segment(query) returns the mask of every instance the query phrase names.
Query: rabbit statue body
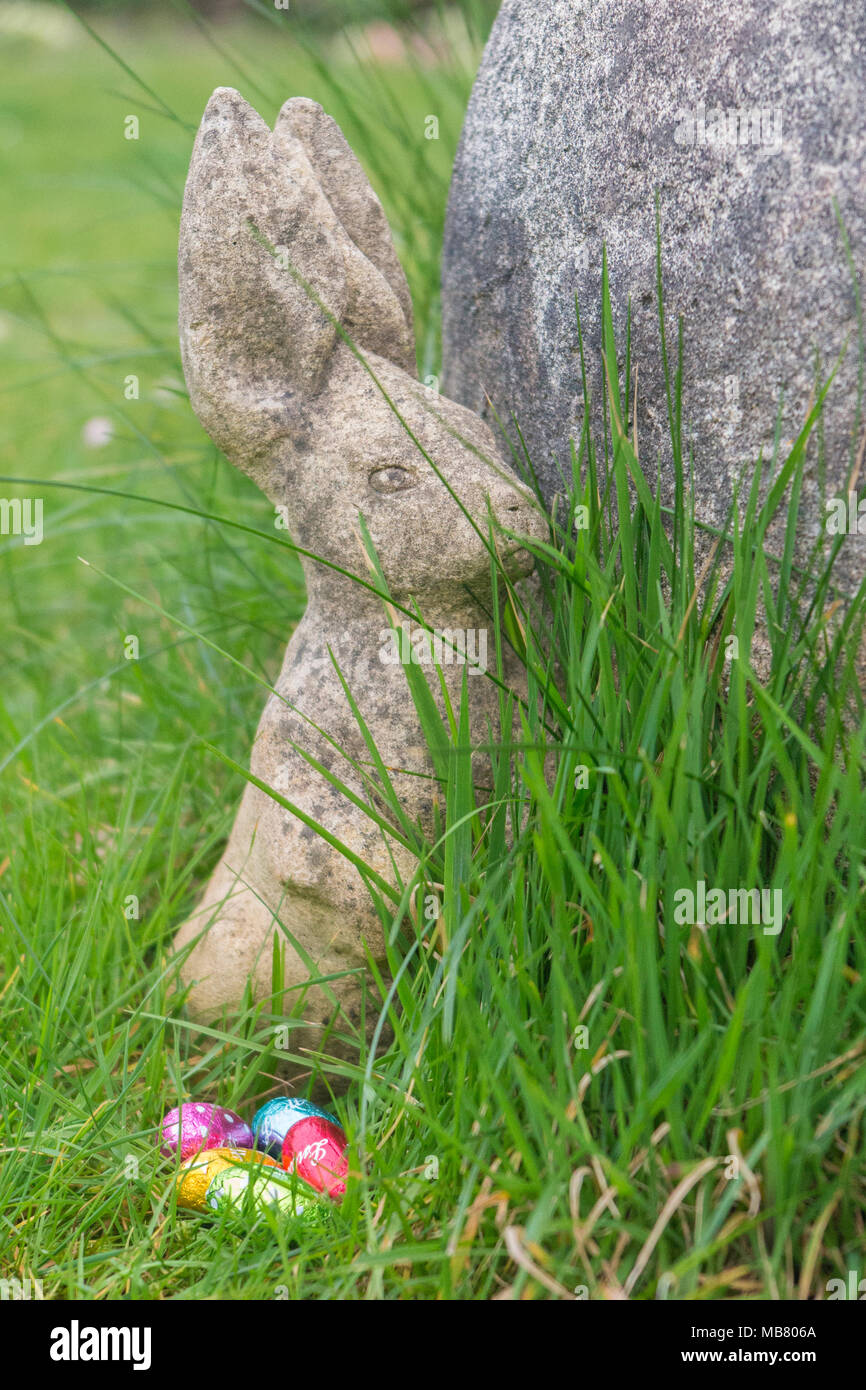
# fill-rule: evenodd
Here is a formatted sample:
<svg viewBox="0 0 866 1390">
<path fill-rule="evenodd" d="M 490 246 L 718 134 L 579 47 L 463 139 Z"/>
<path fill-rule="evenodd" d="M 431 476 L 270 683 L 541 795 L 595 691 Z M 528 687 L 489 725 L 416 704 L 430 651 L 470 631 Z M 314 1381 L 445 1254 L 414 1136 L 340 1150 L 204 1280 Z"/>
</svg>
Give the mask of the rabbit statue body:
<svg viewBox="0 0 866 1390">
<path fill-rule="evenodd" d="M 540 534 L 536 501 L 503 463 L 490 429 L 471 412 L 426 390 L 416 378 L 410 295 L 381 206 L 337 124 L 313 102 L 299 97 L 284 104 L 273 132 L 234 89 L 217 89 L 207 105 L 195 143 L 184 198 L 179 244 L 180 332 L 183 365 L 193 407 L 212 440 L 284 512 L 293 541 L 327 563 L 303 559 L 309 604 L 291 639 L 253 744 L 251 772 L 390 883 L 408 880 L 417 864 L 411 852 L 363 811 L 369 805 L 386 815 L 362 769 L 372 772 L 371 755 L 346 693 L 355 701 L 410 818 L 429 827 L 436 783 L 403 668 L 382 656 L 388 624 L 382 600 L 341 571 L 375 582 L 362 544 L 359 515 L 363 515 L 391 596 L 443 634 L 490 632 L 490 517 L 516 534 Z M 176 935 L 192 1017 L 211 1021 L 237 1008 L 250 981 L 255 998 L 272 994 L 273 936 L 284 943 L 284 1010 L 299 1010 L 304 1044 L 350 1054 L 352 1031 L 372 1024 L 362 1013 L 368 952 L 384 969 L 384 929 L 356 864 L 252 781 L 246 787 L 229 840 L 198 907 Z M 499 688 L 475 670 L 467 680 L 473 741 L 481 744 L 498 725 Z M 501 563 L 514 579 L 530 572 L 531 560 L 518 541 L 498 535 Z M 457 708 L 466 666 L 456 661 L 441 668 Z M 334 787 L 297 749 L 330 770 L 353 795 Z M 505 678 L 520 693 L 520 671 L 505 661 Z M 328 987 L 307 982 L 331 975 Z"/>
</svg>

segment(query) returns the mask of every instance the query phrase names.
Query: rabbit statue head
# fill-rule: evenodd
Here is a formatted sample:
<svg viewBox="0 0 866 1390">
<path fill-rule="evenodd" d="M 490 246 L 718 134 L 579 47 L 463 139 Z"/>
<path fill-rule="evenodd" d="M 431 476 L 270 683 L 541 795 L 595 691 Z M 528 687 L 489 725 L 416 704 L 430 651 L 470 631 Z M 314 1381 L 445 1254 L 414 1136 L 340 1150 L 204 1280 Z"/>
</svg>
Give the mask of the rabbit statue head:
<svg viewBox="0 0 866 1390">
<path fill-rule="evenodd" d="M 309 99 L 296 98 L 284 104 L 273 132 L 234 89 L 218 89 L 208 103 L 195 144 L 184 199 L 179 251 L 181 348 L 191 402 L 206 430 L 231 461 L 250 475 L 275 506 L 286 507 L 290 532 L 298 543 L 326 559 L 343 563 L 358 552 L 358 513 L 363 513 L 374 539 L 380 538 L 383 573 L 396 599 L 455 584 L 482 583 L 489 572 L 487 506 L 512 531 L 533 529 L 534 503 L 500 459 L 492 432 L 475 414 L 423 388 L 416 378 L 411 299 L 381 205 L 337 124 Z M 500 552 L 515 574 L 526 568 L 526 552 L 507 544 Z M 441 544 L 443 508 L 447 510 L 447 547 Z"/>
<path fill-rule="evenodd" d="M 411 300 L 381 205 L 336 123 L 314 102 L 299 97 L 284 104 L 273 132 L 234 89 L 217 89 L 207 105 L 195 143 L 184 198 L 179 247 L 180 331 L 183 365 L 192 404 L 209 436 L 285 513 L 293 540 L 316 556 L 370 579 L 358 526 L 363 515 L 393 599 L 416 606 L 430 625 L 462 628 L 488 622 L 491 528 L 496 523 L 518 536 L 544 534 L 535 499 L 503 463 L 490 429 L 474 414 L 424 388 L 416 377 Z M 327 1029 L 335 1008 L 357 1025 L 366 950 L 383 960 L 382 926 L 355 867 L 257 786 L 248 785 L 228 844 L 198 909 L 178 933 L 192 1013 L 205 1019 L 236 1007 L 250 981 L 257 995 L 272 990 L 272 938 L 283 931 L 286 942 L 286 1007 L 302 1011 L 306 1029 Z M 408 772 L 401 785 L 409 812 L 425 822 L 432 798 L 429 760 L 403 671 L 382 666 L 378 651 L 385 614 L 380 600 L 328 566 L 304 560 L 310 602 L 260 723 L 251 770 L 383 875 L 411 874 L 413 860 L 297 754 L 300 746 L 331 768 L 335 747 L 368 758 L 345 692 L 347 684 L 387 765 Z M 481 742 L 498 708 L 498 691 L 491 681 L 469 682 Z M 519 540 L 496 534 L 498 558 L 512 578 L 528 573 L 532 562 Z M 312 975 L 340 970 L 355 973 L 326 991 L 308 983 Z M 340 780 L 367 799 L 371 789 L 342 763 Z"/>
</svg>

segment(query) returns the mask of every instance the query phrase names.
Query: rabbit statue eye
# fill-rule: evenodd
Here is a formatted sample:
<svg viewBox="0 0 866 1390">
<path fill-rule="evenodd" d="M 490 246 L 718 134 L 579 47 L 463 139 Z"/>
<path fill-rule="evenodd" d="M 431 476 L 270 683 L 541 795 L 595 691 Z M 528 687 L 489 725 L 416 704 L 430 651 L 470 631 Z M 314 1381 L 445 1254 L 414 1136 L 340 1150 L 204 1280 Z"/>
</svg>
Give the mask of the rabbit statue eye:
<svg viewBox="0 0 866 1390">
<path fill-rule="evenodd" d="M 414 471 L 397 465 L 379 467 L 371 471 L 368 481 L 371 487 L 379 493 L 388 494 L 406 490 L 415 486 L 418 480 Z"/>
</svg>

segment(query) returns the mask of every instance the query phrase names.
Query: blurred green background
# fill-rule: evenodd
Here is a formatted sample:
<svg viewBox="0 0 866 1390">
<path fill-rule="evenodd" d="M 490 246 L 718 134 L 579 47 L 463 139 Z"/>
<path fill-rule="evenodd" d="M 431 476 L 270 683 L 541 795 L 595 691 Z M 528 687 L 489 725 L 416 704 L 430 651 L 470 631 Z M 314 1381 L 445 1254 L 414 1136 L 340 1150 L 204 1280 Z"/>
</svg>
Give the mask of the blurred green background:
<svg viewBox="0 0 866 1390">
<path fill-rule="evenodd" d="M 237 86 L 270 122 L 285 98 L 302 93 L 321 101 L 340 120 L 386 204 L 418 307 L 421 342 L 428 363 L 434 358 L 438 250 L 449 174 L 469 89 L 495 6 L 488 0 L 472 0 L 460 6 L 417 6 L 391 0 L 292 1 L 288 12 L 262 2 L 153 5 L 137 0 L 98 0 L 75 8 L 29 0 L 7 0 L 0 4 L 0 39 L 5 77 L 0 102 L 0 167 L 5 195 L 2 239 L 3 291 L 19 273 L 52 317 L 54 328 L 98 349 L 129 346 L 128 315 L 108 306 L 115 298 L 146 313 L 148 326 L 165 339 L 166 317 L 174 318 L 177 219 L 192 138 L 209 92 L 219 84 Z M 13 359 L 39 359 L 39 336 L 16 341 Z M 425 139 L 424 118 L 430 113 L 439 119 L 438 139 Z M 139 139 L 125 139 L 125 116 L 138 116 Z M 26 303 L 13 295 L 6 308 L 19 313 Z M 5 320 L 3 342 L 8 346 L 12 326 Z"/>
</svg>

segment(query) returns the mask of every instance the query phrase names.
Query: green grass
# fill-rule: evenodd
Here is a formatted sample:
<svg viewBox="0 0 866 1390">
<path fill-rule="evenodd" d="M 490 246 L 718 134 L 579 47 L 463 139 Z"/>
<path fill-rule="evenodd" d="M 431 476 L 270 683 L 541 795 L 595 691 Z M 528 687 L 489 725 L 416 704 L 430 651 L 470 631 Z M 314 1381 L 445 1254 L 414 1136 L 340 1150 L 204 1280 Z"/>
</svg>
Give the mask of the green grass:
<svg viewBox="0 0 866 1390">
<path fill-rule="evenodd" d="M 826 1280 L 863 1269 L 866 1004 L 864 926 L 863 707 L 853 668 L 862 604 L 831 628 L 829 576 L 802 622 L 801 571 L 764 560 L 761 543 L 772 509 L 788 505 L 793 535 L 805 438 L 763 467 L 770 490 L 744 489 L 733 521 L 733 573 L 710 569 L 695 603 L 695 528 L 685 479 L 674 517 L 664 515 L 636 460 L 626 425 L 630 368 L 607 315 L 604 349 L 610 375 L 607 438 L 575 440 L 572 505 L 587 506 L 585 530 L 561 509 L 537 558 L 544 603 L 515 596 L 500 640 L 523 646 L 531 687 L 518 756 L 494 742 L 494 795 L 478 806 L 468 779 L 460 710 L 443 756 L 443 836 L 424 847 L 417 886 L 444 885 L 438 920 L 411 912 L 409 884 L 391 928 L 393 988 L 382 987 L 395 1042 L 351 1068 L 321 1060 L 319 1076 L 334 1080 L 358 1178 L 332 1224 L 303 1236 L 267 1221 L 248 1229 L 177 1213 L 154 1135 L 163 1111 L 190 1094 L 250 1110 L 278 1087 L 273 1017 L 251 1008 L 230 1035 L 186 1025 L 166 950 L 219 853 L 244 782 L 226 760 L 245 765 L 264 694 L 304 600 L 299 567 L 264 498 L 214 451 L 189 410 L 180 375 L 175 332 L 177 216 L 194 127 L 212 86 L 234 84 L 271 120 L 285 95 L 318 97 L 341 122 L 383 197 L 415 298 L 422 374 L 438 367 L 437 262 L 448 177 L 473 65 L 444 70 L 375 69 L 254 22 L 218 34 L 224 58 L 200 35 L 106 30 L 94 21 L 176 120 L 85 36 L 72 52 L 27 49 L 4 91 L 1 121 L 21 139 L 2 144 L 10 242 L 3 273 L 3 474 L 44 482 L 4 488 L 4 495 L 44 497 L 46 538 L 38 548 L 0 537 L 5 664 L 0 700 L 2 1111 L 2 1276 L 42 1279 L 46 1298 L 452 1298 L 614 1296 L 692 1298 L 824 1297 Z M 704 879 L 709 887 L 780 889 L 786 917 L 777 937 L 750 926 L 678 924 L 676 894 Z M 748 660 L 759 603 L 768 608 L 772 666 L 759 681 Z M 80 429 L 92 415 L 111 417 L 117 433 L 101 451 L 84 446 Z M 141 114 L 141 141 L 123 141 L 123 117 Z M 670 380 L 672 434 L 678 459 L 677 380 Z M 440 141 L 422 137 L 428 113 L 440 114 Z M 140 399 L 124 399 L 127 374 L 140 376 Z M 139 660 L 124 659 L 126 635 L 139 637 Z"/>
</svg>

